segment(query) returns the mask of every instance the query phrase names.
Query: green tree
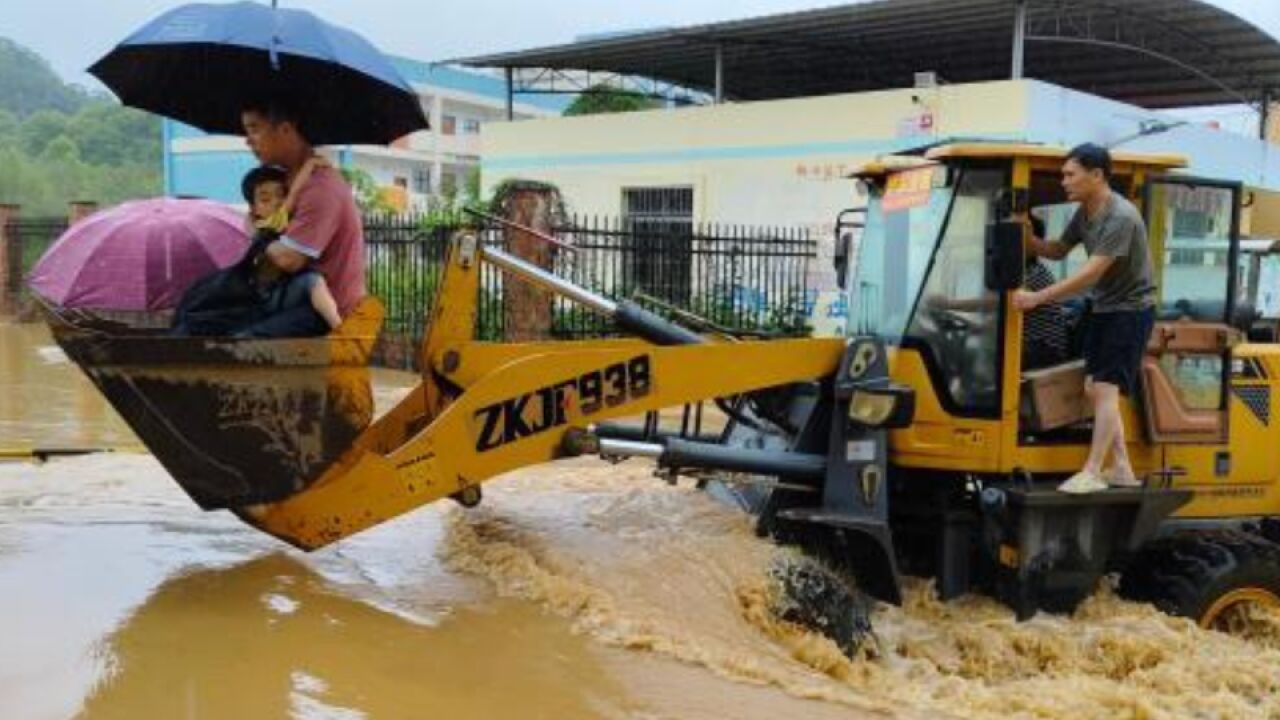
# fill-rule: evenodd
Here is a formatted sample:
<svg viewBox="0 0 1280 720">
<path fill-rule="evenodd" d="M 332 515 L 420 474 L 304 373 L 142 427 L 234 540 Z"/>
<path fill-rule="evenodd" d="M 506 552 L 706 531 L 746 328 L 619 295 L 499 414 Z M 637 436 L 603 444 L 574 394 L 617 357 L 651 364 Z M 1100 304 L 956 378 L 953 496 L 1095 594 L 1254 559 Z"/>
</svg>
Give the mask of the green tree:
<svg viewBox="0 0 1280 720">
<path fill-rule="evenodd" d="M 0 168 L 4 169 L 0 173 L 0 203 L 16 203 L 21 202 L 20 198 L 29 190 L 29 183 L 24 176 L 26 171 L 26 157 L 15 146 L 0 144 Z"/>
<path fill-rule="evenodd" d="M 636 91 L 615 89 L 604 85 L 595 85 L 580 94 L 562 114 L 566 116 L 572 116 L 627 112 L 652 109 L 660 107 L 660 102 Z"/>
<path fill-rule="evenodd" d="M 468 169 L 464 189 L 464 203 L 469 206 L 481 204 L 482 187 L 480 166 L 475 166 Z"/>
<path fill-rule="evenodd" d="M 17 142 L 17 138 L 21 123 L 15 114 L 0 107 L 0 146 L 8 145 L 12 145 Z"/>
<path fill-rule="evenodd" d="M 63 133 L 46 144 L 40 154 L 40 161 L 47 163 L 61 163 L 68 164 L 80 162 L 80 149 L 76 142 Z"/>
<path fill-rule="evenodd" d="M 387 202 L 373 177 L 366 171 L 361 168 L 341 168 L 342 174 L 353 191 L 357 205 L 364 213 L 386 213 L 393 212 L 394 208 Z"/>
<path fill-rule="evenodd" d="M 0 202 L 19 203 L 25 216 L 62 215 L 70 199 L 91 199 L 107 205 L 161 193 L 161 135 L 159 117 L 120 106 L 114 99 L 88 94 L 83 89 L 63 83 L 41 57 L 13 42 L 0 38 Z"/>
<path fill-rule="evenodd" d="M 85 106 L 74 116 L 69 119 L 68 127 L 71 135 L 80 145 L 85 161 L 93 164 L 110 165 L 128 162 L 157 163 L 161 161 L 161 133 L 159 117 L 120 106 L 112 102 L 96 101 Z"/>
<path fill-rule="evenodd" d="M 23 122 L 19 129 L 20 147 L 30 156 L 37 156 L 44 151 L 46 145 L 55 138 L 68 132 L 69 119 L 67 115 L 59 111 L 46 109 L 38 111 L 28 116 Z"/>
</svg>

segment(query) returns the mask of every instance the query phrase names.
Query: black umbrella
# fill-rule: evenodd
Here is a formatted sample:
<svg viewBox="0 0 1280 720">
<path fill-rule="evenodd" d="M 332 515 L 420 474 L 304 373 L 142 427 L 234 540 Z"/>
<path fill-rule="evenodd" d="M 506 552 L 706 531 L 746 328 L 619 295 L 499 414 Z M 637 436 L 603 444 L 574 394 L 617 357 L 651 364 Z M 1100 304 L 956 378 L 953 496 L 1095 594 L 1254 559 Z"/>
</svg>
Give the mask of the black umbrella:
<svg viewBox="0 0 1280 720">
<path fill-rule="evenodd" d="M 417 95 L 381 52 L 356 33 L 328 24 L 305 10 L 282 10 L 251 1 L 223 5 L 193 4 L 170 10 L 137 31 L 88 69 L 130 106 L 161 114 L 212 133 L 242 134 L 240 114 L 247 104 L 277 98 L 299 114 L 301 130 L 312 144 L 387 144 L 404 135 L 428 126 Z"/>
</svg>

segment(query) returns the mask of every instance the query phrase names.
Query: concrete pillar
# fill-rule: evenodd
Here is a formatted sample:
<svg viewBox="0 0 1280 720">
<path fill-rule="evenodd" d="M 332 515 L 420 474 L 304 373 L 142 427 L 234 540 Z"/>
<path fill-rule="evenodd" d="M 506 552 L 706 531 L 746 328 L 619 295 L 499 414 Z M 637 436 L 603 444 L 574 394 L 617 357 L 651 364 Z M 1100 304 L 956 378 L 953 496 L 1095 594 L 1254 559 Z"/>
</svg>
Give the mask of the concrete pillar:
<svg viewBox="0 0 1280 720">
<path fill-rule="evenodd" d="M 429 196 L 440 197 L 442 188 L 443 166 L 441 158 L 444 151 L 443 119 L 444 105 L 442 96 L 438 93 L 433 96 L 430 121 L 432 138 L 431 149 L 432 158 L 431 162 Z"/>
<path fill-rule="evenodd" d="M 0 317 L 11 317 L 15 314 L 18 286 L 21 281 L 21 260 L 19 254 L 20 250 L 15 237 L 10 237 L 14 229 L 10 226 L 17 221 L 20 213 L 20 206 L 15 204 L 0 204 Z"/>
<path fill-rule="evenodd" d="M 173 164 L 173 125 L 174 121 L 168 118 L 161 118 L 162 142 L 162 178 L 163 194 L 172 198 L 175 194 Z"/>
<path fill-rule="evenodd" d="M 430 121 L 431 131 L 434 139 L 433 148 L 438 153 L 441 149 L 440 144 L 440 140 L 443 136 L 443 125 L 444 105 L 442 96 L 438 93 L 433 96 Z"/>
<path fill-rule="evenodd" d="M 76 200 L 68 202 L 68 225 L 74 225 L 97 211 L 99 207 L 97 201 L 83 200 Z"/>
<path fill-rule="evenodd" d="M 552 324 L 553 294 L 546 290 L 508 276 L 503 282 L 503 303 L 505 339 L 511 342 L 529 342 L 550 338 Z M 546 234 L 553 232 L 553 214 L 558 192 L 543 183 L 512 183 L 505 197 L 501 199 L 506 219 Z M 523 231 L 508 229 L 504 231 L 507 249 L 514 255 L 532 263 L 545 270 L 553 270 L 553 250 L 548 244 Z"/>
<path fill-rule="evenodd" d="M 1280 145 L 1280 103 L 1272 102 L 1268 105 L 1268 110 L 1263 116 L 1262 121 L 1263 125 L 1262 129 L 1263 139 L 1271 143 Z"/>
<path fill-rule="evenodd" d="M 1013 43 L 1011 65 L 1011 78 L 1016 80 L 1024 78 L 1027 13 L 1027 0 L 1017 0 L 1015 11 L 1015 20 L 1013 36 Z"/>
<path fill-rule="evenodd" d="M 509 67 L 504 68 L 505 73 L 506 91 L 506 116 L 508 121 L 514 121 L 514 80 L 513 69 Z"/>
<path fill-rule="evenodd" d="M 724 84 L 725 78 L 723 48 L 721 44 L 717 43 L 714 48 L 714 103 L 718 105 L 724 102 L 725 89 Z"/>
</svg>

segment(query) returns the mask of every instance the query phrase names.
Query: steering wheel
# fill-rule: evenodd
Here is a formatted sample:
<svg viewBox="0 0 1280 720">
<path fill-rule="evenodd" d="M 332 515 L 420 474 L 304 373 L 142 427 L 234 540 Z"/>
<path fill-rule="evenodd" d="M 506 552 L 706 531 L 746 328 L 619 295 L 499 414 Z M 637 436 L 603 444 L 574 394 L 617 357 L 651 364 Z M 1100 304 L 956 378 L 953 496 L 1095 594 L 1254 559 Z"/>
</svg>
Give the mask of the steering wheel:
<svg viewBox="0 0 1280 720">
<path fill-rule="evenodd" d="M 930 307 L 926 309 L 934 322 L 941 331 L 952 333 L 968 333 L 974 331 L 978 325 L 971 319 L 956 311 L 938 307 Z"/>
</svg>

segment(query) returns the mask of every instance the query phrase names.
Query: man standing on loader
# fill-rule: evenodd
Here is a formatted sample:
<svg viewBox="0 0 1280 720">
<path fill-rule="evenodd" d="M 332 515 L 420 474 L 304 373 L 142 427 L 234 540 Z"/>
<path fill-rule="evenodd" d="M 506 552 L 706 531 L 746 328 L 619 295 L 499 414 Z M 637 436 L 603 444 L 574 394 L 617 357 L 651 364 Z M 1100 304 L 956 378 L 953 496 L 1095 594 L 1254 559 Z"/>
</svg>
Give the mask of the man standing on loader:
<svg viewBox="0 0 1280 720">
<path fill-rule="evenodd" d="M 1083 144 L 1071 150 L 1062 168 L 1062 184 L 1069 200 L 1080 204 L 1060 239 L 1052 241 L 1032 237 L 1029 248 L 1036 255 L 1053 259 L 1063 258 L 1082 241 L 1090 258 L 1076 273 L 1040 291 L 1017 290 L 1012 301 L 1023 312 L 1092 288 L 1092 304 L 1085 337 L 1086 393 L 1094 402 L 1094 422 L 1090 452 L 1083 468 L 1058 487 L 1068 493 L 1090 493 L 1111 487 L 1132 487 L 1140 485 L 1129 460 L 1119 406 L 1120 394 L 1130 395 L 1136 387 L 1141 360 L 1154 322 L 1155 287 L 1146 228 L 1139 210 L 1109 186 L 1112 166 L 1110 152 L 1096 144 Z M 1103 465 L 1109 449 L 1113 456 L 1113 465 L 1104 472 Z"/>
</svg>

